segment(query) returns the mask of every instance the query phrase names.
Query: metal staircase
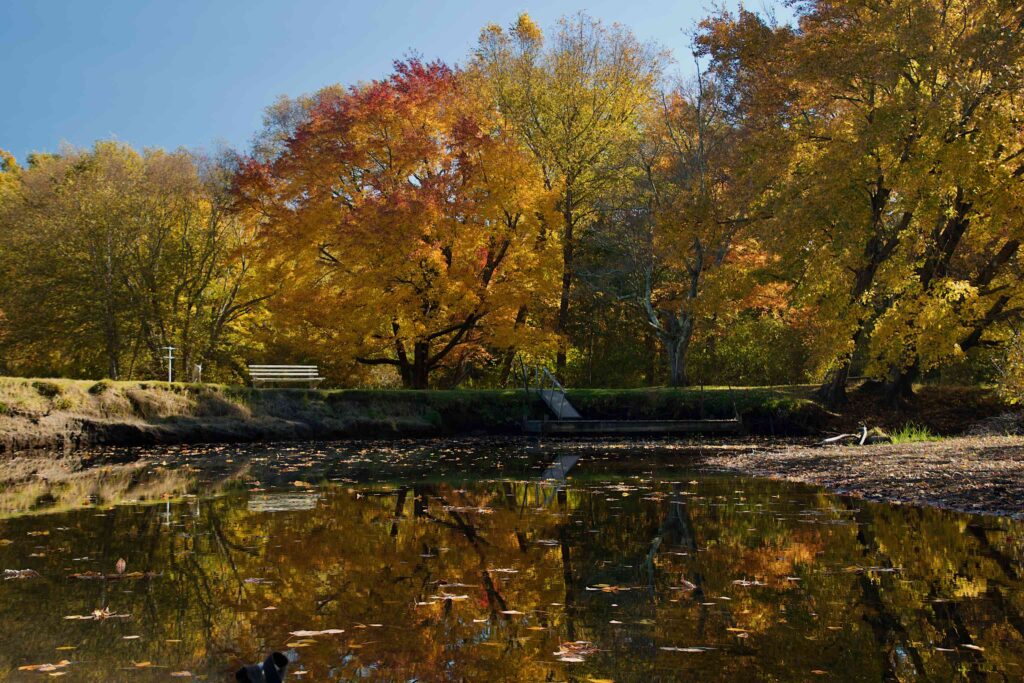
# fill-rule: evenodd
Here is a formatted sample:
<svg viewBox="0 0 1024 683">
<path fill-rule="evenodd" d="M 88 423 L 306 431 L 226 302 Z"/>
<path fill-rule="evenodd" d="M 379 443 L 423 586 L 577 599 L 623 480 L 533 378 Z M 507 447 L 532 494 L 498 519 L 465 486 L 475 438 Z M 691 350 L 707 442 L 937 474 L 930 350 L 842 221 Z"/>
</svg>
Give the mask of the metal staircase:
<svg viewBox="0 0 1024 683">
<path fill-rule="evenodd" d="M 544 367 L 526 365 L 520 355 L 519 363 L 526 400 L 523 405 L 523 429 L 527 434 L 568 436 L 572 437 L 617 434 L 641 434 L 650 435 L 716 433 L 736 434 L 743 431 L 743 425 L 738 416 L 731 419 L 702 419 L 583 419 L 581 415 L 569 401 L 564 388 L 553 374 Z M 536 398 L 540 399 L 555 418 L 530 419 L 531 407 Z"/>
<path fill-rule="evenodd" d="M 520 360 L 524 381 L 524 388 L 528 395 L 533 391 L 537 394 L 554 415 L 557 420 L 580 420 L 582 416 L 569 401 L 564 388 L 553 374 L 546 368 L 540 366 L 528 368 Z"/>
</svg>

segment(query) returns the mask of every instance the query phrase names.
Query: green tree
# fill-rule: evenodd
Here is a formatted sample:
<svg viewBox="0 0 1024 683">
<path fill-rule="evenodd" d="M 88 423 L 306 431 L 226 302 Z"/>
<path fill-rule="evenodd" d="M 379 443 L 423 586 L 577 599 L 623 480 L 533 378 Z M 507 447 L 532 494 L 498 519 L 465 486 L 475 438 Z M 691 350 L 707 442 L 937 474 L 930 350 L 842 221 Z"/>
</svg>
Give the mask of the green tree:
<svg viewBox="0 0 1024 683">
<path fill-rule="evenodd" d="M 245 226 L 228 210 L 227 173 L 186 152 L 148 151 L 142 154 L 119 142 L 98 142 L 92 150 L 63 149 L 60 154 L 34 156 L 18 179 L 13 198 L 3 204 L 0 216 L 0 263 L 7 286 L 2 290 L 2 308 L 8 312 L 9 335 L 4 343 L 11 368 L 26 373 L 120 378 L 159 375 L 163 346 L 174 345 L 186 371 L 214 356 L 226 361 L 223 346 L 229 328 L 260 299 L 245 291 L 252 262 L 245 246 L 249 238 Z"/>
</svg>

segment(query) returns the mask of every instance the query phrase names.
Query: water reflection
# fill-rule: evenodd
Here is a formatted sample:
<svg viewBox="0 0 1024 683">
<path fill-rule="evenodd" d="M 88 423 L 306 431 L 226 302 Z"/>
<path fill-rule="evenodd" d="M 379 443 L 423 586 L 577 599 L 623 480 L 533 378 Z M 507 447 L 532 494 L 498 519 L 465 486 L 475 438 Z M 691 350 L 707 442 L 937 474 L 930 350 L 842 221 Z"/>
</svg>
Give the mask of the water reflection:
<svg viewBox="0 0 1024 683">
<path fill-rule="evenodd" d="M 251 462 L 227 467 L 216 480 L 218 493 L 160 503 L 16 517 L 0 523 L 0 568 L 36 570 L 38 577 L 0 582 L 0 669 L 9 681 L 38 680 L 48 671 L 18 671 L 18 666 L 71 662 L 58 670 L 79 681 L 191 679 L 227 680 L 228 672 L 272 649 L 294 649 L 305 681 L 853 680 L 1015 680 L 1024 674 L 1021 522 L 856 502 L 777 482 L 654 472 L 617 475 L 582 458 L 570 477 L 427 481 L 414 479 L 385 484 L 319 481 L 299 466 L 286 486 L 272 487 Z M 540 474 L 553 458 L 547 452 L 532 464 Z M 130 618 L 88 618 L 97 609 Z M 115 578 L 118 557 L 127 560 L 123 578 Z M 93 572 L 110 578 L 68 578 Z"/>
</svg>

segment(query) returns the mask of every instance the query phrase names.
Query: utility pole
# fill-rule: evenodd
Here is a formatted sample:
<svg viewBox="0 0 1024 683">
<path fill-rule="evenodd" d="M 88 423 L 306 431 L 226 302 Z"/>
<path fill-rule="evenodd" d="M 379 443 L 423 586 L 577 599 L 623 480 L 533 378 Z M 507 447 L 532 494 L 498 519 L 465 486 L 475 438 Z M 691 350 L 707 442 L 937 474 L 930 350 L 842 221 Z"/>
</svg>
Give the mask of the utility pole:
<svg viewBox="0 0 1024 683">
<path fill-rule="evenodd" d="M 162 347 L 167 350 L 167 354 L 166 358 L 168 365 L 168 376 L 167 380 L 170 384 L 173 380 L 173 363 L 174 357 L 173 352 L 176 347 L 170 346 Z"/>
</svg>

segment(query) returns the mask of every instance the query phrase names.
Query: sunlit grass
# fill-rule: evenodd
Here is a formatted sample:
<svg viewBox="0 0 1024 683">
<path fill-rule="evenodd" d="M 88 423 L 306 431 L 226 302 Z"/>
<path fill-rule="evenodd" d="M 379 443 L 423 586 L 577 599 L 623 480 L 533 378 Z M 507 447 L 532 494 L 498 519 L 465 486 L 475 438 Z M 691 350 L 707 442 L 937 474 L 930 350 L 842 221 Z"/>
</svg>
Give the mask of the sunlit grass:
<svg viewBox="0 0 1024 683">
<path fill-rule="evenodd" d="M 926 427 L 913 423 L 907 423 L 891 433 L 892 443 L 896 444 L 905 443 L 915 443 L 937 441 L 942 438 Z"/>
</svg>

